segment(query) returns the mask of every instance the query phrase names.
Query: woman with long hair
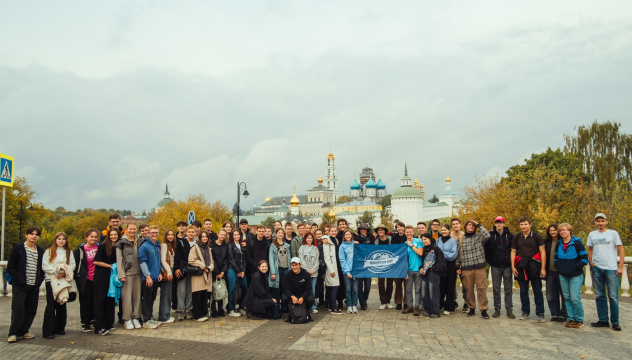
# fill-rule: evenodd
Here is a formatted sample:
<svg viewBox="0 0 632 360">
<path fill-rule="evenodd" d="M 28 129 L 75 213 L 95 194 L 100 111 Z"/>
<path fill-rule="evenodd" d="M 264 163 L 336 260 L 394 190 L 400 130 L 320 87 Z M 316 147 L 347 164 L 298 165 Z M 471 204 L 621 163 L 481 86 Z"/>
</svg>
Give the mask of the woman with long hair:
<svg viewBox="0 0 632 360">
<path fill-rule="evenodd" d="M 331 227 L 330 234 L 334 234 L 332 238 L 330 236 L 326 244 L 323 241 L 323 255 L 326 266 L 325 275 L 325 282 L 327 302 L 332 315 L 341 315 L 342 313 L 340 309 L 337 305 L 337 295 L 340 283 L 339 274 L 339 267 L 338 254 L 336 250 L 337 247 L 335 241 L 338 240 L 334 237 L 338 230 L 334 227 Z"/>
<path fill-rule="evenodd" d="M 116 255 L 115 246 L 120 237 L 120 231 L 116 230 L 109 230 L 102 243 L 100 244 L 93 261 L 95 266 L 93 286 L 94 321 L 94 332 L 100 335 L 107 335 L 110 330 L 114 330 L 115 299 L 107 296 L 110 285 L 110 276 L 113 268 L 112 264 L 116 264 Z"/>
<path fill-rule="evenodd" d="M 228 255 L 228 244 L 229 240 L 225 229 L 219 229 L 216 240 L 211 242 L 212 256 L 214 264 L 214 268 L 212 273 L 214 281 L 226 279 L 227 275 L 229 262 Z M 225 313 L 222 300 L 217 301 L 213 299 L 211 303 L 211 317 L 225 317 Z"/>
<path fill-rule="evenodd" d="M 231 221 L 226 221 L 222 224 L 222 228 L 226 230 L 227 234 L 231 234 L 232 233 L 233 225 Z"/>
<path fill-rule="evenodd" d="M 299 249 L 299 257 L 301 260 L 301 267 L 307 271 L 310 274 L 312 283 L 312 293 L 316 295 L 316 282 L 317 280 L 320 262 L 319 255 L 319 251 L 317 247 L 317 241 L 311 232 L 306 232 L 303 237 L 302 245 Z M 316 306 L 315 302 L 311 310 L 312 313 L 318 313 Z"/>
<path fill-rule="evenodd" d="M 547 272 L 546 281 L 546 297 L 551 316 L 551 321 L 556 321 L 563 322 L 567 320 L 566 304 L 565 303 L 561 285 L 559 273 L 556 268 L 554 262 L 555 249 L 560 238 L 557 224 L 551 224 L 547 227 L 545 239 L 545 249 L 547 265 L 546 268 Z"/>
<path fill-rule="evenodd" d="M 160 283 L 160 290 L 159 313 L 158 322 L 167 323 L 171 323 L 175 321 L 175 318 L 170 316 L 170 311 L 172 303 L 173 272 L 172 267 L 174 263 L 175 249 L 176 245 L 175 241 L 176 235 L 173 230 L 167 230 L 164 235 L 163 242 L 161 245 L 161 263 L 163 271 L 162 281 Z"/>
<path fill-rule="evenodd" d="M 458 254 L 458 241 L 450 236 L 451 226 L 445 223 L 440 230 L 441 237 L 437 239 L 436 243 L 443 253 L 446 264 L 445 270 L 441 276 L 440 283 L 440 308 L 443 309 L 443 314 L 448 316 L 450 312 L 456 311 L 456 294 L 455 290 L 456 278 L 456 261 Z"/>
<path fill-rule="evenodd" d="M 268 273 L 269 285 L 272 296 L 276 299 L 276 303 L 277 305 L 281 304 L 282 285 L 282 277 L 289 271 L 290 267 L 291 255 L 290 245 L 284 241 L 285 232 L 281 229 L 278 229 L 275 234 L 275 238 L 270 247 L 269 248 L 269 269 Z M 284 308 L 287 304 L 283 304 Z"/>
<path fill-rule="evenodd" d="M 91 326 L 94 321 L 93 287 L 94 275 L 95 271 L 94 258 L 98 249 L 98 245 L 99 233 L 97 229 L 91 228 L 85 232 L 85 243 L 78 246 L 73 253 L 76 264 L 74 277 L 79 293 L 79 298 L 81 329 L 82 332 L 92 332 Z"/>
<path fill-rule="evenodd" d="M 199 240 L 190 250 L 188 260 L 189 265 L 200 268 L 203 272 L 201 275 L 190 275 L 193 309 L 193 318 L 199 322 L 208 321 L 208 316 L 209 303 L 208 305 L 209 295 L 212 290 L 212 272 L 214 268 L 213 258 L 211 253 L 210 244 L 210 234 L 205 231 L 200 231 Z"/>
<path fill-rule="evenodd" d="M 244 304 L 247 309 L 248 318 L 255 319 L 264 318 L 277 320 L 280 317 L 278 309 L 278 300 L 273 297 L 270 291 L 267 272 L 269 267 L 268 262 L 262 259 L 259 263 L 258 270 L 252 277 L 251 282 L 251 286 L 249 287 L 244 300 Z"/>
<path fill-rule="evenodd" d="M 245 248 L 242 247 L 241 238 L 241 232 L 238 230 L 234 230 L 230 235 L 230 240 L 228 246 L 228 262 L 229 264 L 227 276 L 228 282 L 228 302 L 227 307 L 229 312 L 229 316 L 238 317 L 242 315 L 237 309 L 237 305 L 239 305 L 241 310 L 241 304 L 236 304 L 233 295 L 235 286 L 241 286 L 241 282 L 243 282 L 243 286 L 247 288 L 247 281 L 245 275 L 245 268 L 246 264 L 245 259 Z"/>
<path fill-rule="evenodd" d="M 117 271 L 119 279 L 122 283 L 121 294 L 121 317 L 127 330 L 140 329 L 141 325 L 139 320 L 141 317 L 141 273 L 140 264 L 138 256 L 137 225 L 129 223 L 127 226 L 126 232 L 116 244 Z"/>
<path fill-rule="evenodd" d="M 347 306 L 347 313 L 352 314 L 352 313 L 357 314 L 358 312 L 357 308 L 358 296 L 358 278 L 353 277 L 352 270 L 354 244 L 353 241 L 354 237 L 352 231 L 348 229 L 343 232 L 343 241 L 339 248 L 339 259 L 341 264 L 343 276 L 345 283 L 345 290 Z"/>
<path fill-rule="evenodd" d="M 67 235 L 61 231 L 55 235 L 51 247 L 45 251 L 42 261 L 42 268 L 46 276 L 46 305 L 43 322 L 43 337 L 47 339 L 52 339 L 57 335 L 65 335 L 65 329 L 67 317 L 67 312 L 66 305 L 67 299 L 60 299 L 55 296 L 51 281 L 67 278 L 66 275 L 73 272 L 75 268 L 75 261 L 74 256 L 71 256 L 71 250 L 68 243 Z"/>
</svg>

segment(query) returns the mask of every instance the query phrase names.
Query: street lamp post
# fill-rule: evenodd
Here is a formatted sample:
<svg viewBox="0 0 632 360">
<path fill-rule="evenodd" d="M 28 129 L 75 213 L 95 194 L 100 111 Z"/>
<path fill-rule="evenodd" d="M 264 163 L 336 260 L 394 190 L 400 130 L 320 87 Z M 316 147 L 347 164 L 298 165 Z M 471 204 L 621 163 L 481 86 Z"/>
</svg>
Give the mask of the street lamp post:
<svg viewBox="0 0 632 360">
<path fill-rule="evenodd" d="M 237 226 L 239 226 L 240 206 L 240 199 L 241 195 L 243 195 L 245 199 L 249 196 L 249 193 L 245 182 L 238 182 L 237 185 L 237 202 L 236 206 L 237 218 Z M 241 191 L 242 187 L 243 185 L 243 192 Z"/>
</svg>

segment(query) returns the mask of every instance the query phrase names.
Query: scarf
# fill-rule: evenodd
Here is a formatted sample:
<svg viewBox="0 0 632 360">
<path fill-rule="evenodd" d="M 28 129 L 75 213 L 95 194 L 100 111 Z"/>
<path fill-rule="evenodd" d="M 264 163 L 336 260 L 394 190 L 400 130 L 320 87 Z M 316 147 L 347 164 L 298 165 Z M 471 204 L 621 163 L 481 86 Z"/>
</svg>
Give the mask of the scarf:
<svg viewBox="0 0 632 360">
<path fill-rule="evenodd" d="M 210 253 L 208 243 L 204 244 L 202 242 L 198 242 L 197 244 L 199 248 L 205 263 L 207 266 L 210 265 Z"/>
</svg>

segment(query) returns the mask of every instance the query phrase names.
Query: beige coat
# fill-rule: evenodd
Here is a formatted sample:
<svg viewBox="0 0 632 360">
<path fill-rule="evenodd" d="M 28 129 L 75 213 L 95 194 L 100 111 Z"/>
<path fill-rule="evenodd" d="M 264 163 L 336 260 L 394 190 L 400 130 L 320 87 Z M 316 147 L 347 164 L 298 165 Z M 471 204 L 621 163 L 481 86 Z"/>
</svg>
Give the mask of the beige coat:
<svg viewBox="0 0 632 360">
<path fill-rule="evenodd" d="M 191 276 L 191 292 L 201 291 L 206 289 L 210 293 L 212 290 L 212 273 L 211 273 L 214 268 L 214 262 L 213 264 L 212 254 L 210 254 L 210 264 L 205 264 L 204 259 L 199 248 L 198 244 L 195 244 L 190 251 L 188 260 L 190 265 L 199 267 L 203 269 L 205 268 L 209 268 L 209 272 L 205 272 L 203 275 L 195 276 Z M 211 250 L 209 247 L 209 253 Z"/>
</svg>

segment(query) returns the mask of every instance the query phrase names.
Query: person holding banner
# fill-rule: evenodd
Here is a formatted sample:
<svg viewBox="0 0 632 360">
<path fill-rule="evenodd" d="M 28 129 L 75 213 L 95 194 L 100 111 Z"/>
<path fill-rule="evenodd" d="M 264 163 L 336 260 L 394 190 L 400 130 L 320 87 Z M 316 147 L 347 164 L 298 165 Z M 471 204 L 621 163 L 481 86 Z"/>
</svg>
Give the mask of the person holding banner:
<svg viewBox="0 0 632 360">
<path fill-rule="evenodd" d="M 393 278 L 378 278 L 378 291 L 381 305 L 378 309 L 383 310 L 387 308 L 391 309 L 394 307 L 391 301 L 393 289 Z M 383 224 L 379 224 L 375 229 L 377 236 L 375 240 L 375 245 L 391 245 L 391 237 L 387 235 L 388 230 Z"/>
<path fill-rule="evenodd" d="M 406 285 L 404 279 L 400 278 L 394 278 L 395 287 L 395 291 L 394 298 L 396 306 L 395 309 L 398 310 L 402 310 L 402 304 L 404 308 L 407 308 L 406 289 Z M 405 233 L 405 224 L 401 221 L 396 223 L 396 232 L 393 233 L 391 237 L 391 244 L 402 244 L 406 243 L 407 239 Z"/>
<path fill-rule="evenodd" d="M 358 279 L 359 285 L 359 293 L 358 293 L 360 305 L 360 310 L 367 310 L 367 303 L 370 292 L 371 286 L 371 278 L 364 278 Z M 358 235 L 355 242 L 357 244 L 366 244 L 373 245 L 375 241 L 373 235 L 369 233 L 369 226 L 365 223 L 361 223 L 358 227 Z"/>
<path fill-rule="evenodd" d="M 352 272 L 354 246 L 353 239 L 354 237 L 352 232 L 348 229 L 344 231 L 343 236 L 344 242 L 340 245 L 339 252 L 339 257 L 345 281 L 345 289 L 347 308 L 347 313 L 357 313 L 358 291 L 358 279 L 353 277 Z"/>
<path fill-rule="evenodd" d="M 420 238 L 414 238 L 414 230 L 411 225 L 407 225 L 405 228 L 406 243 L 408 247 L 408 271 L 405 279 L 406 299 L 409 306 L 407 306 L 401 311 L 404 314 L 414 313 L 414 316 L 419 316 L 420 314 L 419 306 L 421 302 L 421 289 L 422 289 L 420 269 L 422 265 L 422 257 L 424 253 L 424 244 Z M 413 300 L 413 290 L 416 293 Z"/>
</svg>

